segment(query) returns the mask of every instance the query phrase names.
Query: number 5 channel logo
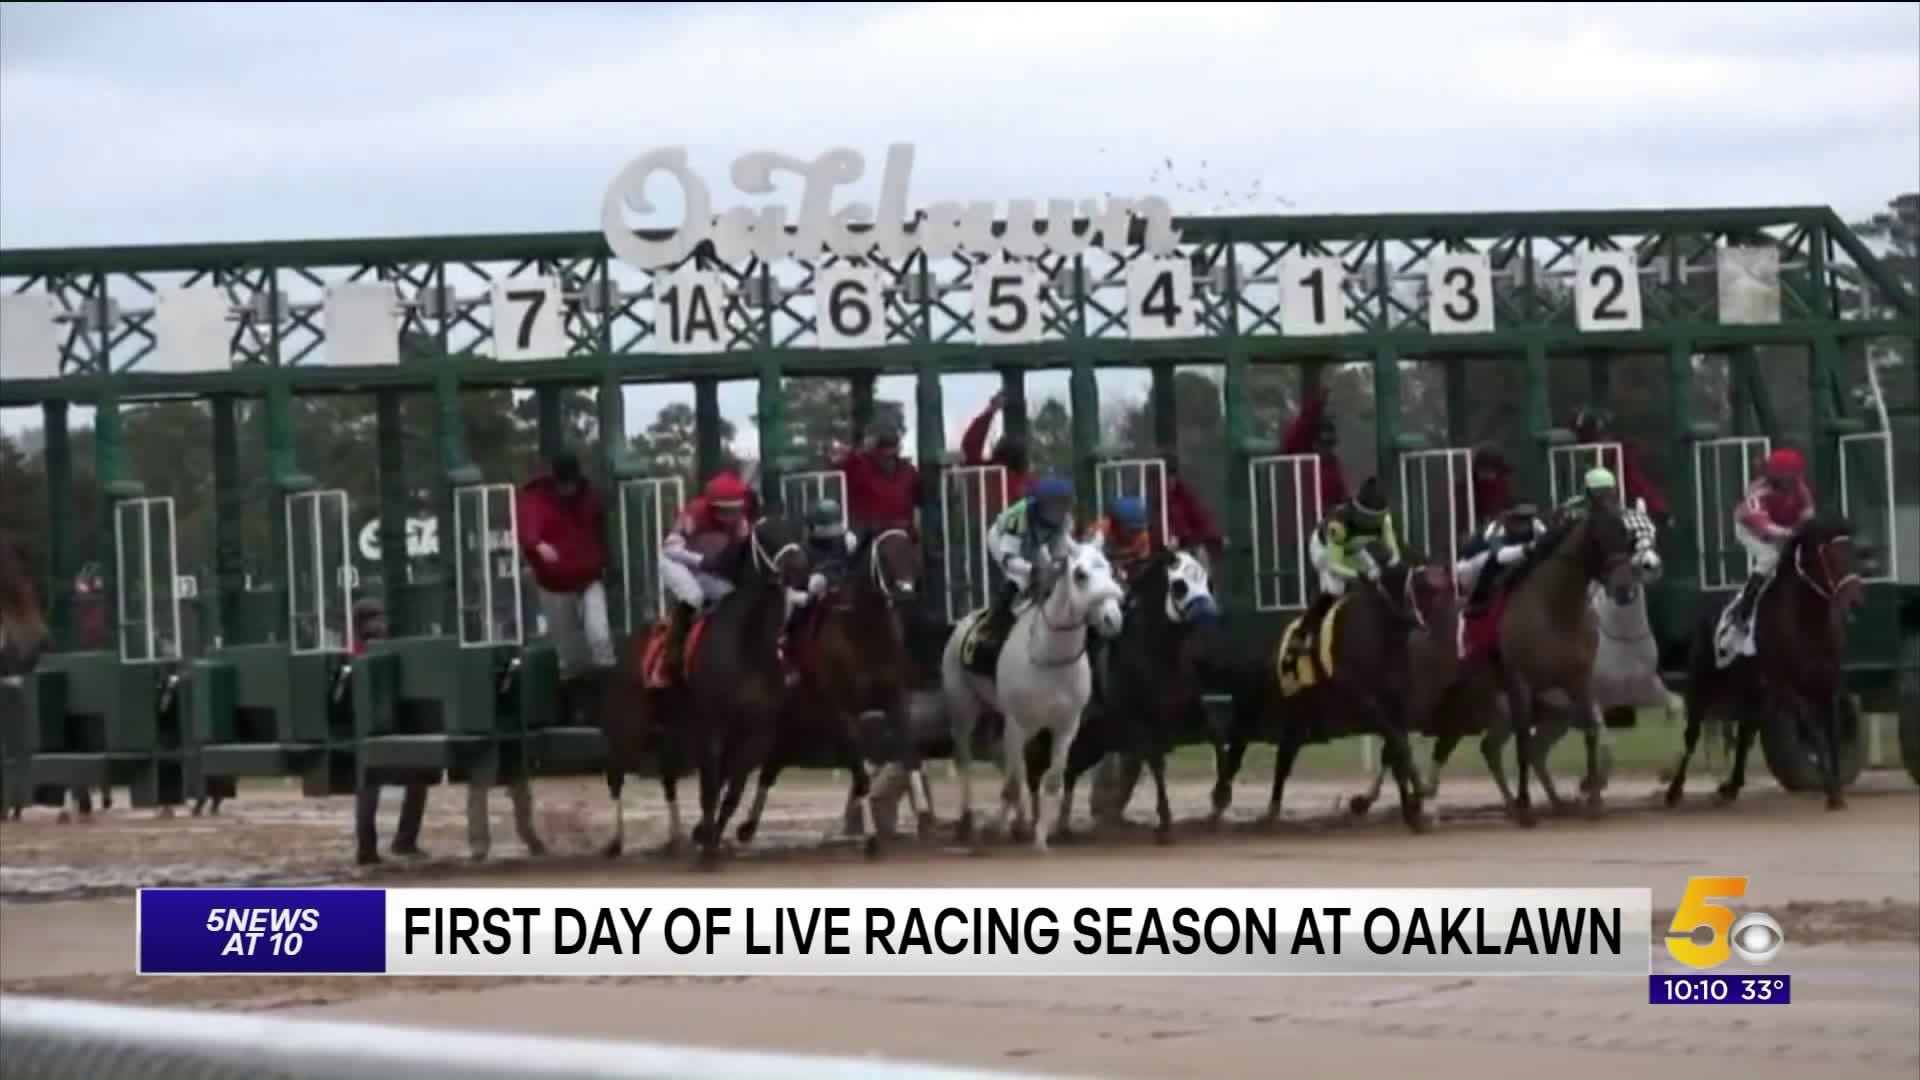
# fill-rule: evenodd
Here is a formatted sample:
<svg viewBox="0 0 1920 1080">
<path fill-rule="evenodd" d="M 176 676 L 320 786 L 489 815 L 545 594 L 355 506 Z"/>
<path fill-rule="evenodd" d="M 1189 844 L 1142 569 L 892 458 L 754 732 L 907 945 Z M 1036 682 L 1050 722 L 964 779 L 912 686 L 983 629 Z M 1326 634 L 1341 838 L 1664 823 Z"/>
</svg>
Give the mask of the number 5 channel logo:
<svg viewBox="0 0 1920 1080">
<path fill-rule="evenodd" d="M 1763 912 L 1751 911 L 1739 916 L 1719 901 L 1739 899 L 1745 896 L 1748 878 L 1741 876 L 1702 877 L 1691 877 L 1668 931 L 1666 945 L 1670 956 L 1679 963 L 1695 969 L 1711 969 L 1725 963 L 1732 953 L 1751 965 L 1765 964 L 1777 955 L 1785 939 L 1777 920 Z"/>
</svg>

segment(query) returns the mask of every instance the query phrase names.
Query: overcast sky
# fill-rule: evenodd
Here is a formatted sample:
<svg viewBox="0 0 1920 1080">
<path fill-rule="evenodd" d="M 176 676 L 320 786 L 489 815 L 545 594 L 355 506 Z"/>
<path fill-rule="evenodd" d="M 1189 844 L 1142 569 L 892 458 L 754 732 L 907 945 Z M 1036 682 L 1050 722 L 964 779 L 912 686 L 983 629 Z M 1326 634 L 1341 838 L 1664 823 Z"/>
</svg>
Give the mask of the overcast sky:
<svg viewBox="0 0 1920 1080">
<path fill-rule="evenodd" d="M 1087 4 L 732 4 L 186 5 L 8 4 L 0 8 L 0 240 L 6 247 L 593 229 L 605 185 L 628 158 L 659 145 L 686 144 L 723 206 L 740 202 L 720 182 L 734 154 L 758 148 L 811 156 L 836 145 L 863 150 L 875 175 L 888 141 L 917 143 L 913 200 L 1164 193 L 1182 210 L 1346 212 L 1829 203 L 1845 214 L 1872 211 L 1894 192 L 1920 188 L 1920 5 L 1910 4 Z M 948 381 L 949 437 L 992 388 L 985 378 Z M 726 411 L 745 428 L 753 392 L 742 384 L 726 394 Z M 662 397 L 633 392 L 630 425 L 644 424 Z M 1065 374 L 1034 378 L 1034 393 L 1065 392 Z M 911 402 L 910 380 L 895 379 L 881 393 Z"/>
</svg>

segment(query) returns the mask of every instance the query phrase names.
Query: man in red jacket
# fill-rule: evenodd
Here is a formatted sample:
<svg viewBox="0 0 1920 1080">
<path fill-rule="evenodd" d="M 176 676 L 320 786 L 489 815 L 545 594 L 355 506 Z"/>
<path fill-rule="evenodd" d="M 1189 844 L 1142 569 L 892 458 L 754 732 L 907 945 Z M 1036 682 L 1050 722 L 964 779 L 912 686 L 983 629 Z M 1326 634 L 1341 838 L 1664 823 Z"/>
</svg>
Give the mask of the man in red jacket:
<svg viewBox="0 0 1920 1080">
<path fill-rule="evenodd" d="M 1184 481 L 1177 456 L 1170 454 L 1165 457 L 1167 526 L 1170 544 L 1195 555 L 1211 571 L 1211 560 L 1218 557 L 1225 548 L 1225 539 L 1213 514 L 1200 498 Z"/>
<path fill-rule="evenodd" d="M 548 475 L 535 478 L 519 488 L 516 506 L 520 546 L 536 583 L 540 609 L 557 652 L 563 681 L 570 681 L 597 668 L 611 668 L 615 662 L 603 581 L 607 558 L 604 540 L 605 509 L 571 450 L 562 450 L 552 458 Z"/>
<path fill-rule="evenodd" d="M 901 457 L 899 431 L 887 423 L 876 428 L 864 447 L 848 449 L 834 456 L 831 464 L 844 472 L 850 522 L 857 532 L 873 532 L 895 528 L 913 531 L 920 494 L 920 478 L 915 466 Z"/>
<path fill-rule="evenodd" d="M 1300 410 L 1283 435 L 1280 450 L 1282 454 L 1313 454 L 1318 457 L 1320 478 L 1320 517 L 1325 518 L 1346 503 L 1348 494 L 1338 453 L 1337 429 L 1331 417 L 1325 413 L 1329 394 L 1322 390 L 1305 398 Z"/>
<path fill-rule="evenodd" d="M 1500 447 L 1490 442 L 1481 444 L 1474 449 L 1472 459 L 1473 520 L 1468 521 L 1464 505 L 1455 509 L 1461 520 L 1457 522 L 1461 536 L 1479 535 L 1483 524 L 1501 518 L 1514 504 L 1511 488 L 1512 469 Z"/>
<path fill-rule="evenodd" d="M 1006 505 L 1011 506 L 1024 497 L 1031 478 L 1027 440 L 1016 433 L 1004 433 L 995 444 L 990 456 L 985 451 L 987 435 L 996 416 L 1004 404 L 1004 393 L 995 393 L 985 409 L 966 427 L 961 439 L 960 447 L 963 464 L 969 466 L 998 465 L 1006 470 Z"/>
<path fill-rule="evenodd" d="M 1613 434 L 1610 429 L 1610 418 L 1604 410 L 1588 407 L 1577 414 L 1573 427 L 1577 441 L 1584 443 L 1601 443 L 1618 440 L 1621 448 L 1619 475 L 1625 505 L 1631 507 L 1638 501 L 1643 501 L 1645 511 L 1664 532 L 1670 509 L 1663 494 L 1642 468 L 1633 447 Z"/>
</svg>

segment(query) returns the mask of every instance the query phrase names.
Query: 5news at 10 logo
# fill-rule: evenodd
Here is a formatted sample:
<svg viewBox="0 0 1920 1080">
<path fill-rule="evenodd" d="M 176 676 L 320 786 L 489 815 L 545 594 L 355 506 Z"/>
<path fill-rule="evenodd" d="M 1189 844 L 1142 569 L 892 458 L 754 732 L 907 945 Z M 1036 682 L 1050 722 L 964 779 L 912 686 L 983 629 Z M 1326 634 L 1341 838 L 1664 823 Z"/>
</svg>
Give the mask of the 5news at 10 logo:
<svg viewBox="0 0 1920 1080">
<path fill-rule="evenodd" d="M 1723 1004 L 1791 1004 L 1791 976 L 1767 974 L 1721 974 L 1717 970 L 1733 956 L 1756 968 L 1773 961 L 1785 941 L 1779 922 L 1765 912 L 1749 911 L 1739 915 L 1725 902 L 1745 897 L 1748 878 L 1741 876 L 1691 877 L 1667 932 L 1666 947 L 1670 958 L 1694 971 L 1650 974 L 1649 1002 L 1658 1005 Z"/>
</svg>

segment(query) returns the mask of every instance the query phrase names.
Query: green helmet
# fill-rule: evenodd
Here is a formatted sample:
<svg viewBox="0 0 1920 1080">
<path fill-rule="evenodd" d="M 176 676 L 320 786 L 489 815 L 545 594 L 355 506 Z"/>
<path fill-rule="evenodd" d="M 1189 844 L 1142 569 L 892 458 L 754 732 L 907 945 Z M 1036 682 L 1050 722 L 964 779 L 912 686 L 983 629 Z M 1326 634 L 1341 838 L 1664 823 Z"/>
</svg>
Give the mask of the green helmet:
<svg viewBox="0 0 1920 1080">
<path fill-rule="evenodd" d="M 845 528 L 841 506 L 837 501 L 830 499 L 821 499 L 814 504 L 807 516 L 807 524 L 810 530 L 817 535 L 829 535 L 840 532 Z"/>
<path fill-rule="evenodd" d="M 1617 483 L 1614 474 L 1604 467 L 1595 466 L 1586 473 L 1584 479 L 1584 486 L 1588 492 L 1611 491 L 1617 490 Z"/>
</svg>

